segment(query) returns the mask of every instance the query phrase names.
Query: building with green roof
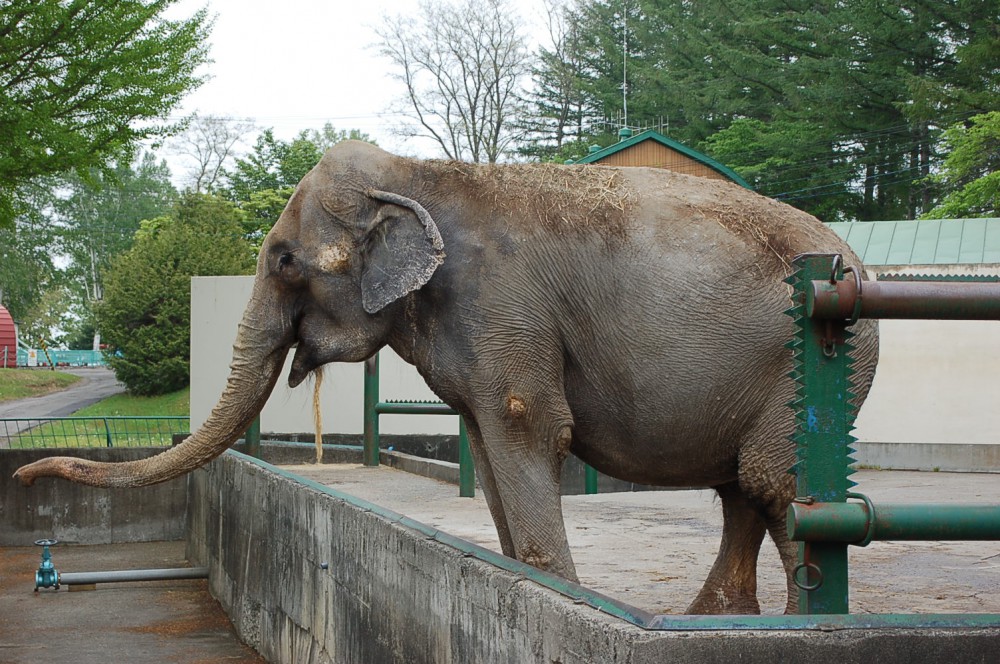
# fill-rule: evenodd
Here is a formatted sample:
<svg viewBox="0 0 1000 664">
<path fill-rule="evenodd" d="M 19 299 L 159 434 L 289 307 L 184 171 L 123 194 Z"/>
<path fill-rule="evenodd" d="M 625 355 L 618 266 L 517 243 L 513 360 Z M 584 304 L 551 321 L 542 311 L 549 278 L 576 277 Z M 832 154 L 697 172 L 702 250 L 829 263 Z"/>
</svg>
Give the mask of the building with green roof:
<svg viewBox="0 0 1000 664">
<path fill-rule="evenodd" d="M 963 219 L 911 220 L 862 222 L 839 222 L 826 224 L 851 246 L 868 268 L 881 272 L 924 272 L 932 274 L 983 273 L 997 273 L 1000 268 L 1000 218 L 969 218 Z"/>
<path fill-rule="evenodd" d="M 731 181 L 751 190 L 748 183 L 733 170 L 703 154 L 679 143 L 653 130 L 649 130 L 633 135 L 631 130 L 626 128 L 618 132 L 621 140 L 613 145 L 606 147 L 594 146 L 588 155 L 573 162 L 577 164 L 597 164 L 612 166 L 640 166 L 653 167 L 707 178 Z"/>
</svg>

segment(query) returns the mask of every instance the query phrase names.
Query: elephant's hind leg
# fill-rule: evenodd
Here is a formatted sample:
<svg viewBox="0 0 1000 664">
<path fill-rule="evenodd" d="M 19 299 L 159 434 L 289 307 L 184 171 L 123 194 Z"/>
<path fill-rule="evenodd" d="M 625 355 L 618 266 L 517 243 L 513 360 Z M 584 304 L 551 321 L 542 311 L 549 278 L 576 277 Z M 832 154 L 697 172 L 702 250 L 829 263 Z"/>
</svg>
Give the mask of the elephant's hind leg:
<svg viewBox="0 0 1000 664">
<path fill-rule="evenodd" d="M 778 550 L 786 576 L 786 614 L 795 613 L 797 606 L 797 592 L 792 575 L 798 559 L 798 545 L 790 540 L 787 533 L 786 518 L 787 509 L 795 495 L 795 476 L 789 472 L 795 460 L 794 448 L 781 433 L 767 432 L 755 438 L 759 443 L 746 445 L 741 449 L 739 471 L 740 485 L 750 501 L 757 507 Z M 776 440 L 784 441 L 777 446 L 772 442 Z"/>
<path fill-rule="evenodd" d="M 798 560 L 798 546 L 796 542 L 790 540 L 788 534 L 785 514 L 782 510 L 781 513 L 767 516 L 766 519 L 768 531 L 779 552 L 785 573 L 787 593 L 786 607 L 784 613 L 789 616 L 797 613 L 798 605 L 797 601 L 798 595 L 798 590 L 794 583 L 794 573 Z"/>
<path fill-rule="evenodd" d="M 686 611 L 690 614 L 756 614 L 761 612 L 756 594 L 757 584 L 756 571 L 758 554 L 766 531 L 765 522 L 740 488 L 737 481 L 715 487 L 722 502 L 724 524 L 721 544 L 717 558 L 700 592 Z"/>
</svg>

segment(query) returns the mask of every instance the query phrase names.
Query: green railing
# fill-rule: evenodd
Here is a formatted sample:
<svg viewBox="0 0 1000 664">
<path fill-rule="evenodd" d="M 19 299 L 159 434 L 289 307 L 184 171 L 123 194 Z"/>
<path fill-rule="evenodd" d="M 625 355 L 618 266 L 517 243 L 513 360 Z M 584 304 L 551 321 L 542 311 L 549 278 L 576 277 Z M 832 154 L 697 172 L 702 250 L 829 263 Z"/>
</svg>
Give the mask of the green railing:
<svg viewBox="0 0 1000 664">
<path fill-rule="evenodd" d="M 365 361 L 364 388 L 364 464 L 368 466 L 379 466 L 379 416 L 385 414 L 420 414 L 459 415 L 454 409 L 442 402 L 392 400 L 388 401 L 379 401 L 379 383 L 378 360 L 377 355 Z M 475 471 L 464 420 L 460 416 L 459 427 L 459 447 L 460 497 L 474 497 Z M 598 471 L 585 463 L 585 494 L 598 494 Z"/>
<path fill-rule="evenodd" d="M 379 401 L 379 384 L 378 359 L 377 355 L 365 361 L 364 386 L 364 466 L 379 466 L 379 416 L 383 414 L 410 415 L 423 414 L 458 415 L 456 411 L 442 402 L 396 401 Z M 464 497 L 475 497 L 475 471 L 464 420 L 459 416 L 459 496 Z"/>
<path fill-rule="evenodd" d="M 794 580 L 799 587 L 799 614 L 849 614 L 848 545 L 865 546 L 876 540 L 1000 540 L 1000 505 L 981 504 L 949 505 L 930 503 L 905 505 L 873 503 L 866 495 L 851 491 L 855 483 L 850 479 L 854 438 L 850 433 L 857 410 L 852 404 L 853 351 L 851 326 L 860 318 L 948 319 L 953 320 L 1000 320 L 1000 283 L 943 280 L 932 282 L 927 280 L 875 282 L 863 281 L 857 267 L 844 267 L 840 255 L 807 254 L 796 258 L 794 274 L 786 281 L 794 287 L 793 306 L 788 312 L 794 320 L 796 332 L 790 346 L 794 353 L 797 396 L 793 403 L 797 425 L 794 437 L 797 448 L 797 496 L 787 515 L 790 539 L 801 542 Z"/>
<path fill-rule="evenodd" d="M 175 434 L 188 432 L 191 418 L 183 416 L 148 417 L 142 416 L 101 417 L 0 418 L 0 449 L 114 447 L 150 447 L 171 446 Z"/>
</svg>

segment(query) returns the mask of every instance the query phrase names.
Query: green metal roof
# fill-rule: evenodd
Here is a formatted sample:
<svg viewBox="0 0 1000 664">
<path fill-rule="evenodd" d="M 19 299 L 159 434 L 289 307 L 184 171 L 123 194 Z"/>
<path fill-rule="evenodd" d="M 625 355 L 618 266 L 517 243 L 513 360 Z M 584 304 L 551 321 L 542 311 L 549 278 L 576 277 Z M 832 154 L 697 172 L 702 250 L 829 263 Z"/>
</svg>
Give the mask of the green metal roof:
<svg viewBox="0 0 1000 664">
<path fill-rule="evenodd" d="M 933 265 L 958 264 L 1000 263 L 1000 218 L 970 218 L 964 219 L 915 220 L 866 222 L 837 222 L 826 224 L 849 244 L 866 265 Z"/>
<path fill-rule="evenodd" d="M 653 130 L 647 130 L 612 145 L 593 152 L 575 161 L 576 164 L 584 164 L 596 162 L 610 155 L 628 148 L 647 140 L 653 140 L 702 164 L 725 176 L 740 185 L 748 189 L 752 189 L 748 183 L 733 170 L 703 154 L 665 136 Z"/>
</svg>

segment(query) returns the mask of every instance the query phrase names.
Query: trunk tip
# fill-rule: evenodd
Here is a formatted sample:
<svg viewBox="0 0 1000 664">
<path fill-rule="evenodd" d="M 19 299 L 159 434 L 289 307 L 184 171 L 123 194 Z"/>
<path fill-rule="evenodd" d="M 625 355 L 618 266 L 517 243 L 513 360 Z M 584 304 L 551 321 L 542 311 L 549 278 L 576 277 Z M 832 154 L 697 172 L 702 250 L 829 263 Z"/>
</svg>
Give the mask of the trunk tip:
<svg viewBox="0 0 1000 664">
<path fill-rule="evenodd" d="M 19 481 L 23 486 L 28 487 L 32 486 L 35 480 L 35 476 L 31 471 L 31 463 L 18 469 L 13 475 L 13 479 Z"/>
</svg>

